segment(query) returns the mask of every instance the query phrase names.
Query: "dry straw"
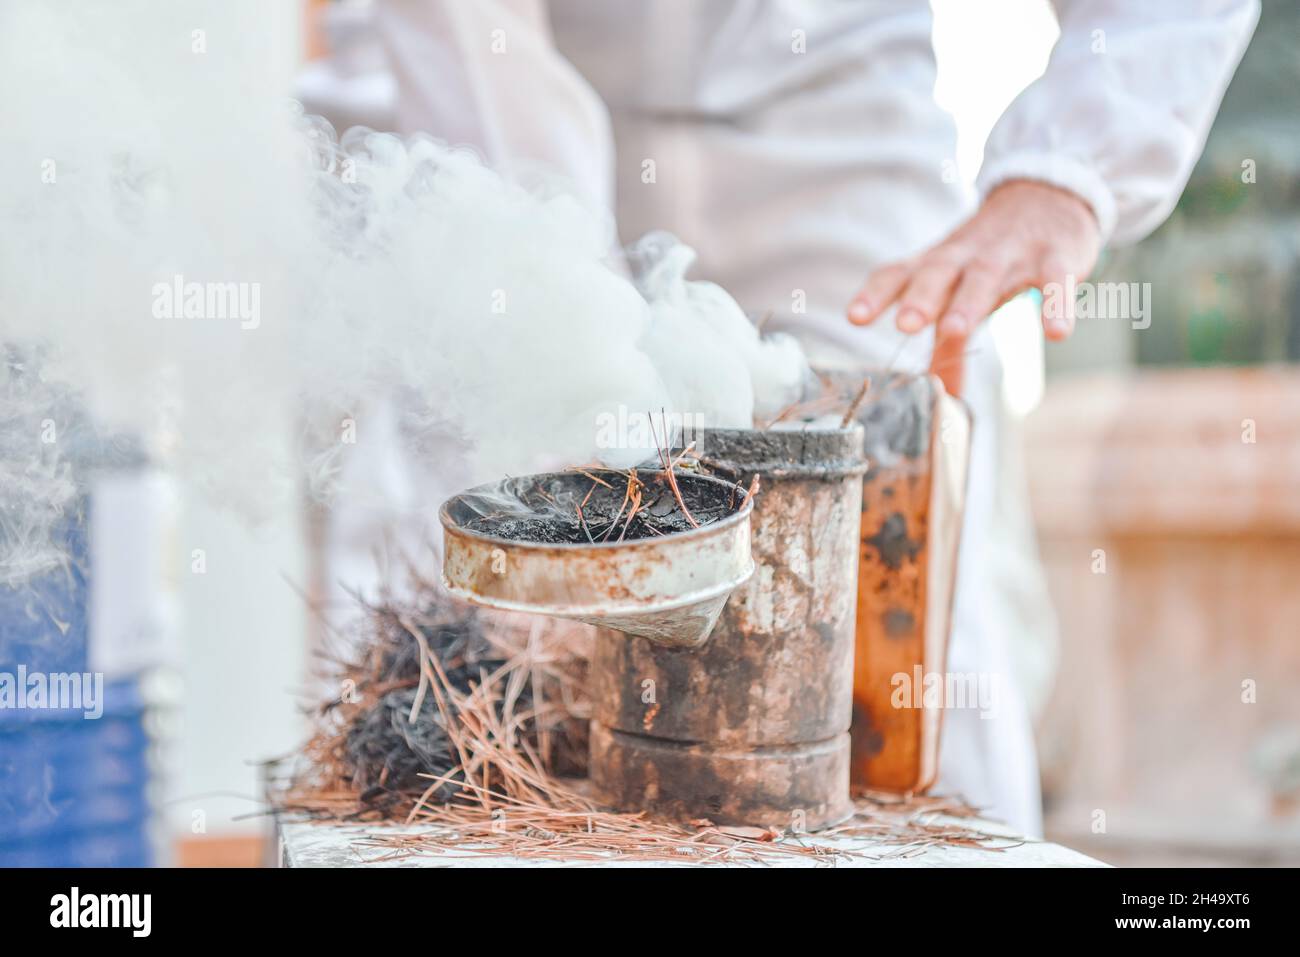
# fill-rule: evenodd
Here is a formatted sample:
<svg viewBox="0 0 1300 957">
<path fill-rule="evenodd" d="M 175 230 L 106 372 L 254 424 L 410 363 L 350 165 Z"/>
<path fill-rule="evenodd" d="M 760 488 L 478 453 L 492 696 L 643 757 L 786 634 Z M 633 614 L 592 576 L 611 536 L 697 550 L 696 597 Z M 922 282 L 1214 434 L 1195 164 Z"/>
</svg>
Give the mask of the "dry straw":
<svg viewBox="0 0 1300 957">
<path fill-rule="evenodd" d="M 277 798 L 280 812 L 299 812 L 318 820 L 422 825 L 416 829 L 379 826 L 356 843 L 371 861 L 416 855 L 490 856 L 565 863 L 623 861 L 644 863 L 769 864 L 791 859 L 826 864 L 851 856 L 896 857 L 920 853 L 933 846 L 999 849 L 1007 846 L 960 822 L 974 812 L 957 801 L 872 794 L 859 795 L 853 818 L 817 836 L 854 841 L 813 842 L 797 832 L 755 827 L 726 827 L 704 820 L 675 824 L 603 809 L 585 792 L 584 770 L 587 699 L 583 691 L 588 633 L 583 627 L 529 619 L 525 626 L 454 607 L 426 585 L 414 606 L 402 608 L 389 600 L 368 608 L 369 637 L 362 655 L 344 670 L 346 692 L 320 709 L 321 728 L 304 749 L 301 769 Z"/>
</svg>

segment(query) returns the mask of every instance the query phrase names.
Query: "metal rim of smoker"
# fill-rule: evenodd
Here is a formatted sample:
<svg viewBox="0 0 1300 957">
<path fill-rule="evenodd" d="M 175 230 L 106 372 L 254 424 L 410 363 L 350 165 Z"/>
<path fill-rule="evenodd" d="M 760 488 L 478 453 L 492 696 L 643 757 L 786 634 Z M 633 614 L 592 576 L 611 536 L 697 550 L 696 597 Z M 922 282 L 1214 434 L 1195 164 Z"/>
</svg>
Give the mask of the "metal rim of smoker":
<svg viewBox="0 0 1300 957">
<path fill-rule="evenodd" d="M 624 616 L 642 616 L 674 611 L 728 596 L 751 577 L 756 567 L 748 547 L 743 548 L 744 561 L 729 574 L 716 579 L 704 588 L 655 600 L 632 600 L 619 603 L 592 592 L 590 601 L 583 603 L 550 602 L 488 594 L 448 577 L 447 570 L 457 564 L 455 559 L 497 549 L 527 561 L 530 556 L 543 557 L 552 555 L 570 560 L 584 556 L 595 558 L 606 555 L 612 562 L 614 554 L 631 554 L 649 549 L 662 553 L 686 552 L 705 540 L 745 538 L 746 547 L 753 500 L 746 500 L 735 512 L 720 520 L 701 527 L 662 536 L 621 542 L 579 543 L 547 543 L 510 539 L 465 529 L 451 516 L 450 509 L 462 496 L 491 491 L 501 483 L 490 483 L 467 490 L 449 499 L 439 508 L 439 518 L 444 530 L 444 555 L 441 578 L 443 586 L 455 597 L 498 610 L 564 617 L 612 618 Z M 709 475 L 677 472 L 677 481 L 710 483 L 745 493 L 734 483 Z M 661 474 L 663 470 L 639 470 Z M 597 473 L 617 470 L 595 469 Z"/>
<path fill-rule="evenodd" d="M 864 426 L 855 420 L 844 426 L 753 429 L 707 429 L 705 435 L 706 443 L 713 453 L 703 460 L 710 464 L 743 477 L 757 473 L 765 480 L 820 479 L 831 481 L 846 477 L 865 474 L 870 465 L 863 453 Z M 815 443 L 821 459 L 815 463 L 768 455 L 751 456 L 745 446 L 755 434 L 763 435 L 771 453 L 796 443 Z M 715 449 L 720 443 L 722 447 L 720 452 Z"/>
<path fill-rule="evenodd" d="M 484 494 L 502 484 L 495 482 L 476 486 L 458 493 L 439 506 L 439 520 L 445 529 L 454 531 L 459 536 L 476 539 L 495 546 L 516 549 L 560 550 L 623 549 L 642 547 L 654 547 L 667 540 L 678 542 L 712 533 L 744 521 L 752 511 L 753 501 L 746 501 L 742 507 L 724 519 L 702 526 L 656 538 L 645 538 L 626 540 L 622 542 L 574 543 L 551 543 L 505 538 L 467 529 L 457 523 L 450 517 L 449 508 L 459 499 L 466 495 Z M 678 480 L 696 481 L 718 484 L 745 494 L 746 490 L 736 483 L 712 475 L 691 473 L 676 469 L 674 473 Z M 606 473 L 623 474 L 622 470 L 603 468 L 590 468 L 583 471 L 597 474 Z M 664 472 L 661 468 L 636 468 L 638 473 L 658 474 Z M 519 480 L 550 474 L 568 474 L 564 473 L 539 473 L 533 476 L 519 476 Z M 580 477 L 584 472 L 576 472 Z"/>
</svg>

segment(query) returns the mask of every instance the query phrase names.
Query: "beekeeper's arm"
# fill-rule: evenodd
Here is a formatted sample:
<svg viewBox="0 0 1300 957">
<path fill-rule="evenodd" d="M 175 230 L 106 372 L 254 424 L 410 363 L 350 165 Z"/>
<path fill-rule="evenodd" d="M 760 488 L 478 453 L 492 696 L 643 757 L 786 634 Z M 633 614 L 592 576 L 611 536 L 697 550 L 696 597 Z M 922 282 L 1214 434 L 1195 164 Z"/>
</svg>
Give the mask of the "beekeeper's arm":
<svg viewBox="0 0 1300 957">
<path fill-rule="evenodd" d="M 848 309 L 851 322 L 868 323 L 897 301 L 897 325 L 906 333 L 938 323 L 934 367 L 954 393 L 960 389 L 960 357 L 973 327 L 999 305 L 1028 287 L 1087 278 L 1104 243 L 1132 243 L 1150 233 L 1171 212 L 1198 158 L 1226 87 L 1245 49 L 1259 15 L 1258 0 L 1053 0 L 1062 32 L 1043 75 L 1012 102 L 991 133 L 978 181 L 983 203 L 975 215 L 937 246 L 907 261 L 874 271 Z M 1072 309 L 1045 308 L 1043 323 L 1048 338 L 1064 339 L 1073 329 Z"/>
<path fill-rule="evenodd" d="M 613 141 L 606 107 L 589 84 L 553 46 L 545 0 L 379 0 L 376 11 L 376 25 L 398 85 L 397 120 L 400 133 L 426 132 L 450 143 L 476 146 L 490 165 L 510 176 L 535 168 L 563 175 L 574 189 L 605 210 L 611 208 L 613 188 Z"/>
</svg>

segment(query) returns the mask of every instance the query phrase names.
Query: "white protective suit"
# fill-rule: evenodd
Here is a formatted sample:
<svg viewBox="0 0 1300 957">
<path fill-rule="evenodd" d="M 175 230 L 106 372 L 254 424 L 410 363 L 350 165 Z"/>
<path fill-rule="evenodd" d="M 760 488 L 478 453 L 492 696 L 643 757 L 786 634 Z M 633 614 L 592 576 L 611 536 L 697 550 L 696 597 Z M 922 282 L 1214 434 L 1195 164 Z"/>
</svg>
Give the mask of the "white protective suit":
<svg viewBox="0 0 1300 957">
<path fill-rule="evenodd" d="M 539 164 L 564 174 L 593 201 L 612 205 L 625 243 L 652 229 L 669 229 L 700 253 L 694 276 L 717 281 L 751 314 L 775 311 L 774 325 L 797 334 L 814 360 L 868 359 L 882 364 L 899 357 L 902 338 L 888 316 L 864 330 L 846 322 L 845 307 L 873 267 L 931 246 L 973 211 L 975 201 L 951 175 L 957 136 L 950 116 L 936 106 L 931 8 L 925 0 L 549 0 L 379 0 L 375 20 L 396 85 L 395 127 L 477 147 L 490 163 L 506 171 Z M 1226 86 L 1258 18 L 1257 0 L 1054 0 L 1062 32 L 1044 75 L 1016 99 L 990 135 L 977 185 L 982 194 L 1008 178 L 1042 179 L 1075 192 L 1091 204 L 1106 240 L 1132 243 L 1167 217 L 1188 178 Z M 1023 474 L 1006 430 L 998 352 L 983 329 L 971 344 L 965 395 L 977 423 L 948 669 L 1000 676 L 995 715 L 956 709 L 945 715 L 939 789 L 958 793 L 1032 837 L 1041 829 L 1036 761 L 1023 693 L 1021 635 L 1052 631 L 1026 510 Z M 901 367 L 924 368 L 931 347 L 923 340 L 904 349 Z M 1039 337 L 1036 319 L 1024 316 L 1013 334 Z M 798 294 L 806 296 L 806 314 L 792 308 Z"/>
</svg>

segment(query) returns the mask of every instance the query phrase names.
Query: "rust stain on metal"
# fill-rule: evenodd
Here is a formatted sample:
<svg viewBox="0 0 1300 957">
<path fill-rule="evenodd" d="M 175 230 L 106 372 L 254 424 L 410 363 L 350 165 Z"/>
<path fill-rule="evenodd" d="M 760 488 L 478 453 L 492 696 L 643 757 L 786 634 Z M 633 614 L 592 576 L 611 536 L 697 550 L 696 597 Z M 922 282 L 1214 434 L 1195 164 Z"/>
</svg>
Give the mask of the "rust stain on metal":
<svg viewBox="0 0 1300 957">
<path fill-rule="evenodd" d="M 897 374 L 883 381 L 875 399 L 860 409 L 859 420 L 867 427 L 870 468 L 864 480 L 860 512 L 860 556 L 857 598 L 852 773 L 855 784 L 900 791 L 922 791 L 932 784 L 937 768 L 941 710 L 893 707 L 893 675 L 944 670 L 952 573 L 932 578 L 935 568 L 955 561 L 955 541 L 951 556 L 932 543 L 934 527 L 943 528 L 943 513 L 932 515 L 936 484 L 936 464 L 963 460 L 967 450 L 960 440 L 961 430 L 953 430 L 951 442 L 942 441 L 941 419 L 961 414 L 934 378 Z M 853 381 L 844 379 L 845 396 Z"/>
<path fill-rule="evenodd" d="M 911 674 L 913 665 L 923 660 L 927 578 L 925 574 L 928 502 L 930 497 L 930 472 L 924 460 L 907 460 L 891 467 L 873 466 L 870 482 L 864 489 L 861 512 L 861 549 L 858 590 L 856 678 L 854 692 L 854 781 L 878 787 L 901 789 L 925 789 L 931 782 L 916 772 L 923 765 L 917 709 L 894 709 L 890 702 L 892 675 L 899 672 Z"/>
<path fill-rule="evenodd" d="M 705 435 L 714 462 L 734 467 L 730 477 L 744 486 L 758 463 L 764 470 L 751 521 L 755 575 L 734 592 L 709 640 L 698 649 L 669 648 L 600 630 L 592 663 L 594 706 L 591 763 L 593 781 L 611 804 L 681 820 L 703 817 L 725 824 L 819 828 L 847 814 L 856 571 L 862 472 L 861 432 L 856 428 L 815 433 L 742 431 Z M 654 682 L 656 707 L 648 713 L 640 697 L 646 680 Z"/>
<path fill-rule="evenodd" d="M 688 531 L 621 542 L 548 545 L 491 536 L 466 530 L 464 523 L 477 515 L 464 501 L 469 495 L 492 495 L 495 488 L 476 489 L 450 499 L 439 513 L 444 529 L 443 581 L 453 594 L 495 608 L 563 617 L 612 628 L 671 646 L 694 647 L 706 640 L 731 592 L 752 573 L 749 519 L 753 504 L 742 499 L 731 484 L 708 476 L 682 474 L 677 480 L 684 484 L 703 483 L 735 501 L 729 516 Z M 573 473 L 550 473 L 573 478 Z"/>
<path fill-rule="evenodd" d="M 869 537 L 864 534 L 863 543 L 874 548 L 877 554 L 877 560 L 895 572 L 909 562 L 914 562 L 924 549 L 925 537 L 925 512 L 911 516 L 915 527 L 909 527 L 908 517 L 901 512 L 894 512 L 884 519 Z M 862 510 L 865 515 L 874 517 L 875 512 L 864 497 Z M 895 489 L 889 488 L 891 500 Z M 867 525 L 874 524 L 869 517 Z"/>
</svg>

